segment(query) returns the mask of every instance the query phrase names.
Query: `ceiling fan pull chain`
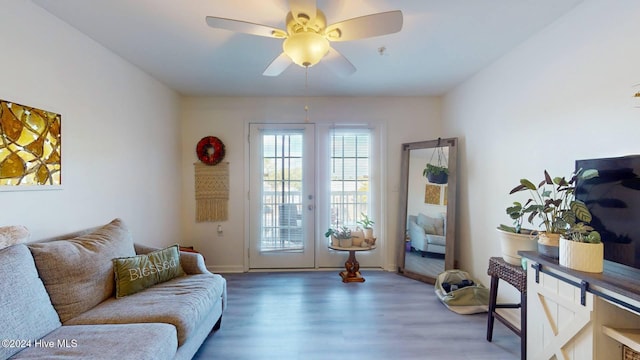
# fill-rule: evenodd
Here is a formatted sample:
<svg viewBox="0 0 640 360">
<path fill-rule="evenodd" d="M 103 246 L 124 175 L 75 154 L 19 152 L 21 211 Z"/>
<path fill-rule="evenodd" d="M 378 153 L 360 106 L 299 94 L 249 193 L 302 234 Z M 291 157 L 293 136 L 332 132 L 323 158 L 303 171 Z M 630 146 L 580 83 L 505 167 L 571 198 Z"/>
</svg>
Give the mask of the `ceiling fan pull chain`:
<svg viewBox="0 0 640 360">
<path fill-rule="evenodd" d="M 309 67 L 307 65 L 305 68 L 305 104 L 304 108 L 305 112 L 305 123 L 308 123 L 309 121 L 309 115 L 308 96 L 308 71 Z"/>
</svg>

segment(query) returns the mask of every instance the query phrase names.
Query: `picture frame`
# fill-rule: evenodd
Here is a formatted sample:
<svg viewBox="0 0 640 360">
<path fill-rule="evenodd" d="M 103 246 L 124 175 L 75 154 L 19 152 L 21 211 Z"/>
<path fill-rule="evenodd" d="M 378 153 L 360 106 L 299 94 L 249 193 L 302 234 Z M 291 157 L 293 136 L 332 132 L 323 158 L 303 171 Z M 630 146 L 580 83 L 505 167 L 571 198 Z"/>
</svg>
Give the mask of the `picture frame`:
<svg viewBox="0 0 640 360">
<path fill-rule="evenodd" d="M 57 113 L 0 99 L 0 191 L 58 190 L 62 188 L 62 116 Z"/>
</svg>

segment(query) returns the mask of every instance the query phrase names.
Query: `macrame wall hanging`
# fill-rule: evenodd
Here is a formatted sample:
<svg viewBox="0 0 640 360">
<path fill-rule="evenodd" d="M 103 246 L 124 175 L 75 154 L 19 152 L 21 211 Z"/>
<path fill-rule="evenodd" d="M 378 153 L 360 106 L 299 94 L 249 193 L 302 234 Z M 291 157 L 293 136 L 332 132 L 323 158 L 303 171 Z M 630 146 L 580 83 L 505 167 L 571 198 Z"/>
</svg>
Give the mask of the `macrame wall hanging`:
<svg viewBox="0 0 640 360">
<path fill-rule="evenodd" d="M 194 164 L 195 182 L 196 218 L 196 222 L 211 222 L 228 220 L 229 178 L 229 162 L 221 162 L 225 154 L 225 148 L 223 143 L 216 137 L 209 136 L 200 140 L 196 148 L 196 152 L 199 159 L 203 162 Z"/>
</svg>

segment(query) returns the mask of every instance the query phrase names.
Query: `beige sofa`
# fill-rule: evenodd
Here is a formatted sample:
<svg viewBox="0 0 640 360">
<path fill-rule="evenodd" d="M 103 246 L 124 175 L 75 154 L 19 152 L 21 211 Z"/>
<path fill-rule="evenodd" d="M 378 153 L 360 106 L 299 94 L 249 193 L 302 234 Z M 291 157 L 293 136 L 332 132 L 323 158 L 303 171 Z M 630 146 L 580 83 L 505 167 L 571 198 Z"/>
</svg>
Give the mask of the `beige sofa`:
<svg viewBox="0 0 640 360">
<path fill-rule="evenodd" d="M 115 298 L 114 258 L 137 259 L 136 254 L 148 253 L 156 249 L 134 244 L 130 234 L 123 222 L 117 219 L 104 226 L 41 242 L 13 245 L 0 251 L 0 341 L 0 359 L 191 359 L 209 334 L 220 326 L 222 314 L 226 304 L 226 283 L 225 278 L 207 271 L 201 254 L 174 251 L 185 274 L 123 297 Z"/>
</svg>

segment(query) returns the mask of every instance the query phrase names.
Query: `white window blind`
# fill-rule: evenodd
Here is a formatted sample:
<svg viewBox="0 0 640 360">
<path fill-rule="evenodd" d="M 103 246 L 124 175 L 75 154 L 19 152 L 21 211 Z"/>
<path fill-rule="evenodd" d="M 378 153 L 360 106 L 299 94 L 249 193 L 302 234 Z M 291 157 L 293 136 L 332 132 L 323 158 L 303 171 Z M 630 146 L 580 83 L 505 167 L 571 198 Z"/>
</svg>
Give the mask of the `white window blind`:
<svg viewBox="0 0 640 360">
<path fill-rule="evenodd" d="M 329 167 L 330 173 L 330 227 L 346 226 L 352 228 L 357 226 L 356 222 L 360 219 L 362 213 L 370 215 L 371 148 L 372 137 L 369 129 L 333 129 L 330 133 L 330 141 L 329 145 L 330 155 Z"/>
</svg>

